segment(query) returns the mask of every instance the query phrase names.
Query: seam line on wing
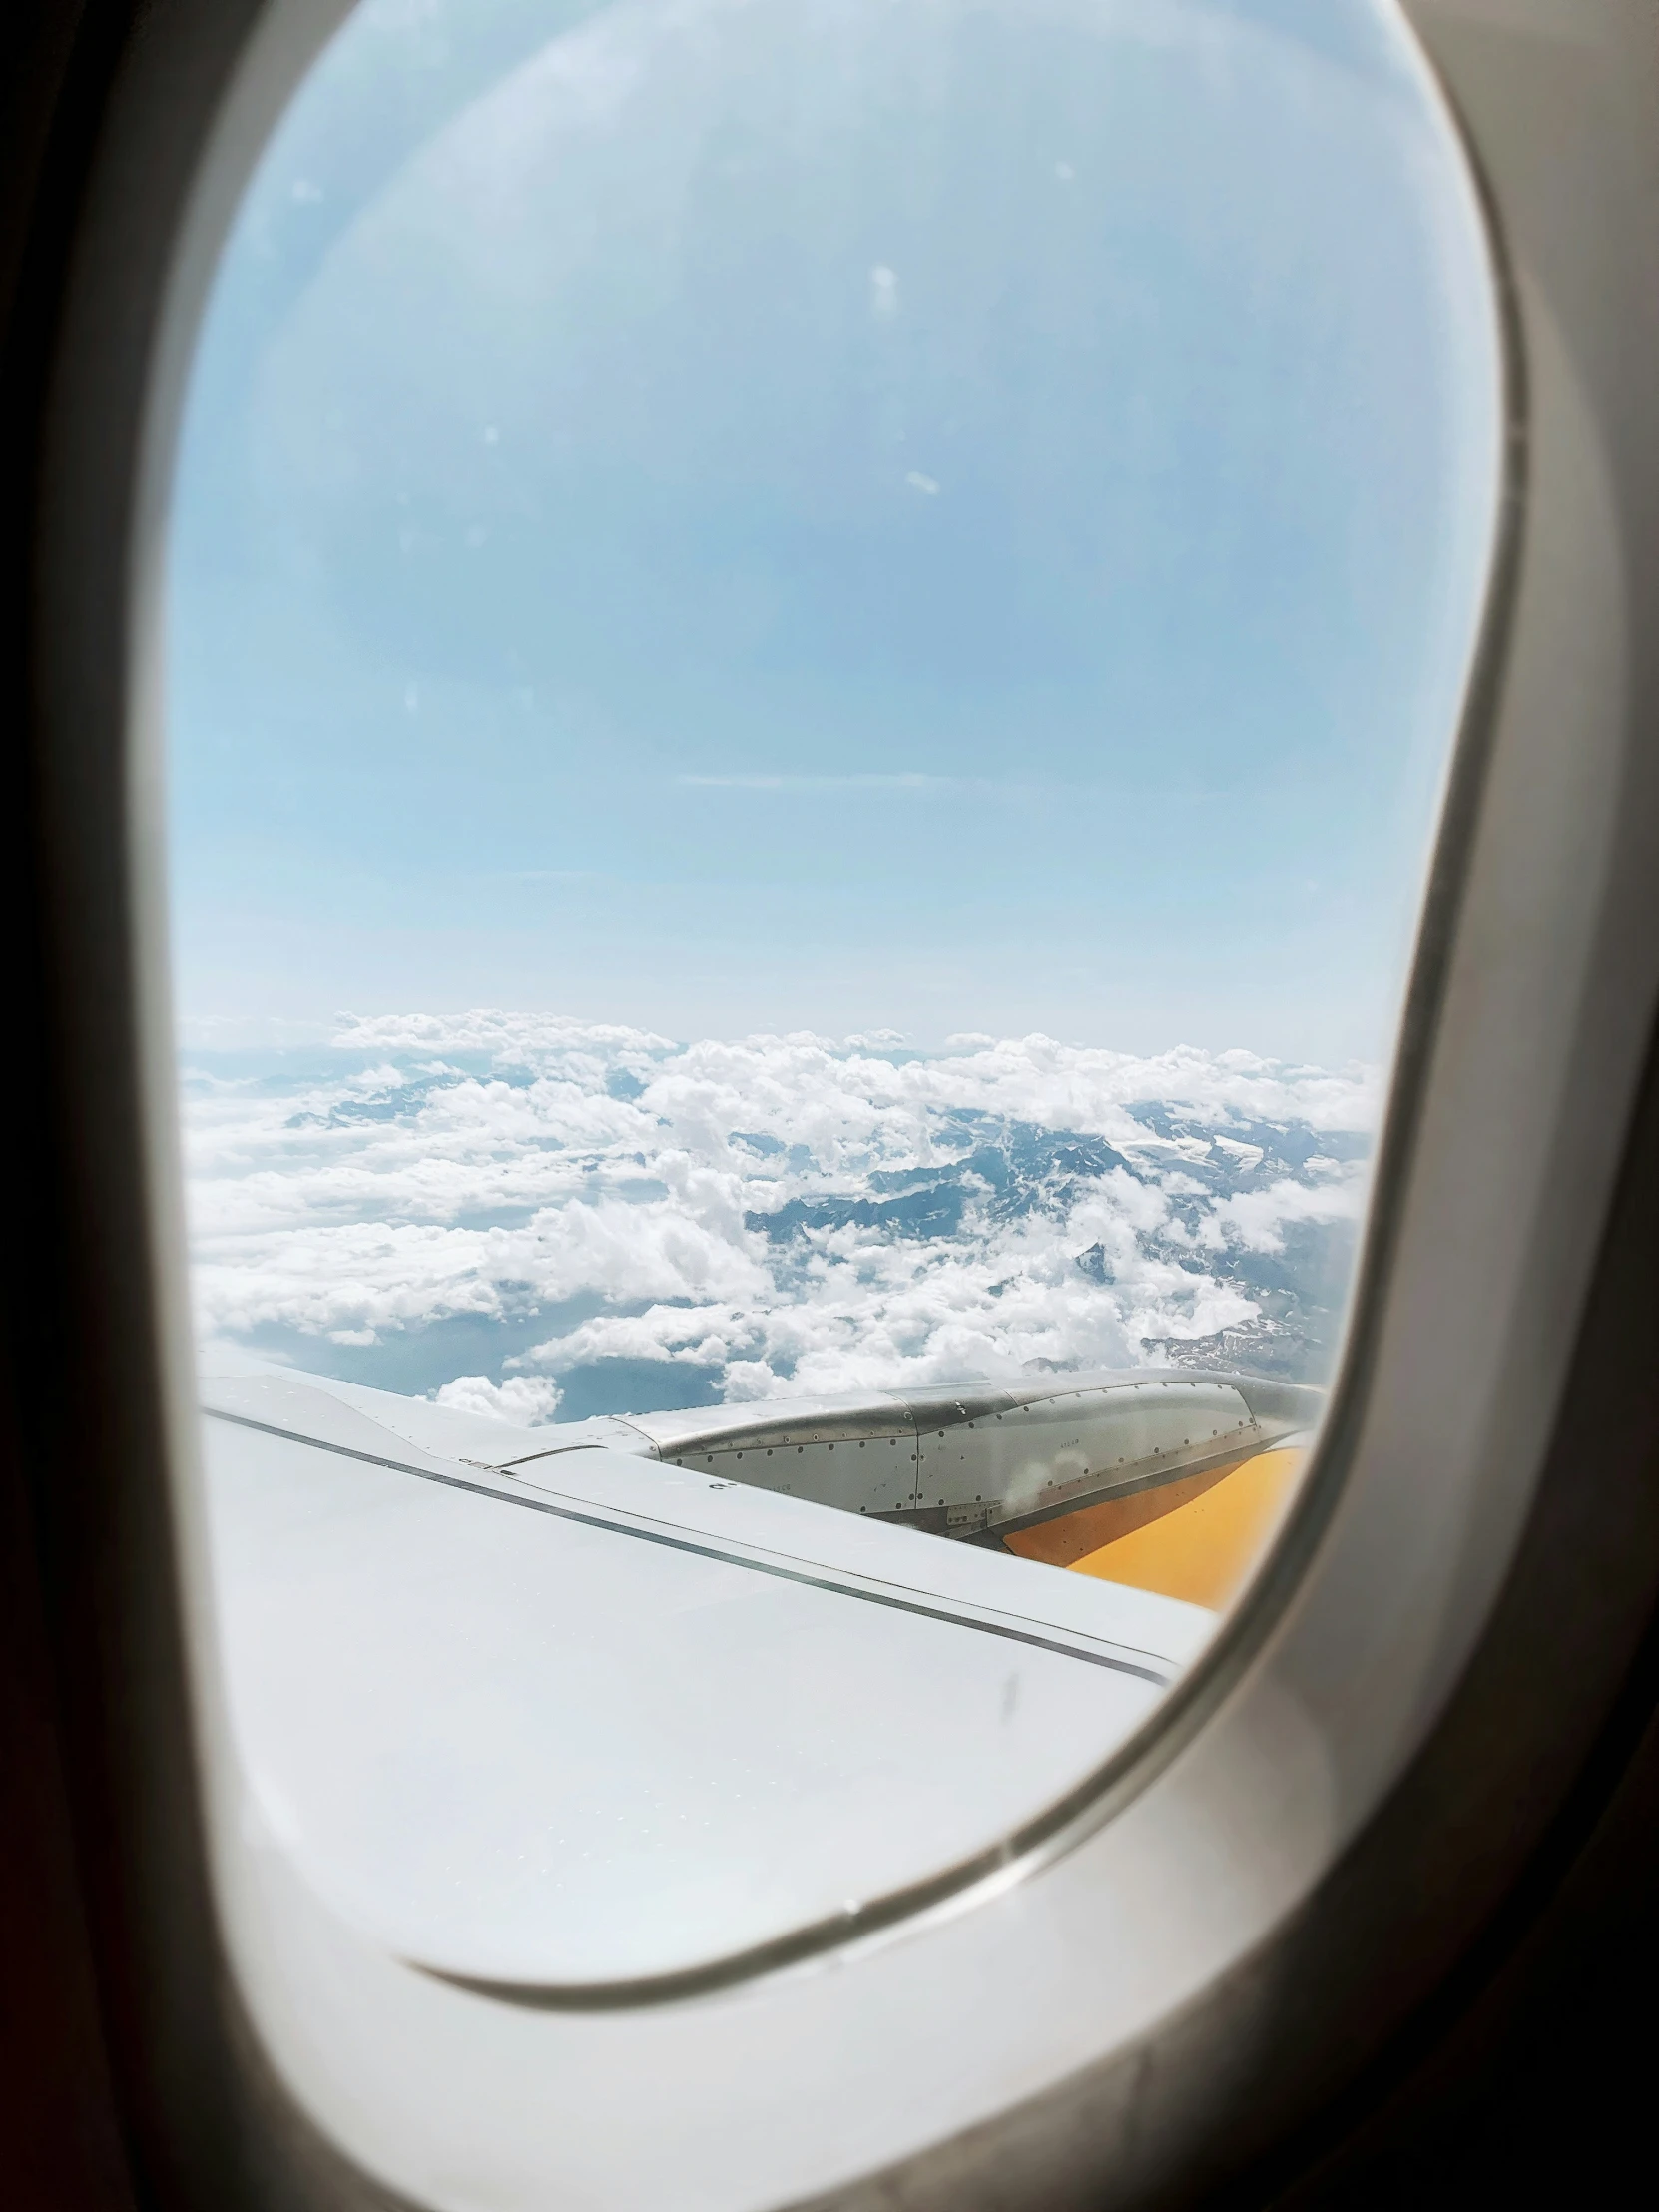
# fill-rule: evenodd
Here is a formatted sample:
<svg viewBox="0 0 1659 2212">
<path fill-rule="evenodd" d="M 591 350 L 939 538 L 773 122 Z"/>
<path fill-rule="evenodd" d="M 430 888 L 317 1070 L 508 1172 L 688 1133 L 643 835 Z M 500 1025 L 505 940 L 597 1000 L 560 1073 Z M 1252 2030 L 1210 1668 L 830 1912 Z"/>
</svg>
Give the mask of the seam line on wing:
<svg viewBox="0 0 1659 2212">
<path fill-rule="evenodd" d="M 633 1526 L 599 1512 L 554 1504 L 551 1500 L 510 1494 L 465 1478 L 355 1448 L 213 1407 L 203 1407 L 204 1416 L 281 1440 L 411 1476 L 497 1502 L 813 1588 L 1008 1640 L 1167 1687 L 1173 1677 L 1169 1671 L 1023 1629 L 860 1586 L 852 1582 L 752 1558 L 731 1549 Z"/>
</svg>

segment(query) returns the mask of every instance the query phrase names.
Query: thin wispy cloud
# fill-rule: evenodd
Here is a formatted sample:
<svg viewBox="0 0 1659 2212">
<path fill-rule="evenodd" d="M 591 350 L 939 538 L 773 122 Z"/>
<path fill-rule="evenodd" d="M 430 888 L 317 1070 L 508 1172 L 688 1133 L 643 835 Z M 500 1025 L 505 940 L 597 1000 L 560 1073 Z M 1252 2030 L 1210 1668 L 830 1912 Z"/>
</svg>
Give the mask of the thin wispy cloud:
<svg viewBox="0 0 1659 2212">
<path fill-rule="evenodd" d="M 864 790 L 907 791 L 915 792 L 964 788 L 964 779 L 918 773 L 862 773 L 837 775 L 739 773 L 735 774 L 682 774 L 673 779 L 677 787 L 690 788 L 812 793 Z"/>
<path fill-rule="evenodd" d="M 824 774 L 772 772 L 737 772 L 729 773 L 682 773 L 672 778 L 674 788 L 763 792 L 789 796 L 867 792 L 924 795 L 950 793 L 982 798 L 1051 798 L 1060 794 L 1103 804 L 1138 805 L 1147 798 L 1142 784 L 1129 775 L 1025 776 L 946 775 L 918 772 Z M 1208 788 L 1195 782 L 1183 782 L 1173 791 L 1159 791 L 1154 802 L 1163 813 L 1173 806 L 1189 806 L 1236 799 L 1225 787 Z"/>
<path fill-rule="evenodd" d="M 523 882 L 568 884 L 612 881 L 617 879 L 608 872 L 597 870 L 531 869 L 491 871 L 482 880 L 497 882 Z"/>
</svg>

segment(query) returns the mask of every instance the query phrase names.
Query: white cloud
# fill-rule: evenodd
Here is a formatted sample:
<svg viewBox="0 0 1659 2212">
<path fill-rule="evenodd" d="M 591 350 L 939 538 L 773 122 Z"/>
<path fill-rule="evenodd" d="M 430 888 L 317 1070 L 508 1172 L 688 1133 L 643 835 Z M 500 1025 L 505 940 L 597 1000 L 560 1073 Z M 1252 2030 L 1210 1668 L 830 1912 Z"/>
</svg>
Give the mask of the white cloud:
<svg viewBox="0 0 1659 2212">
<path fill-rule="evenodd" d="M 1145 1348 L 1272 1321 L 1254 1285 L 1295 1239 L 1358 1220 L 1367 1181 L 1352 1140 L 1375 1122 L 1379 1089 L 1371 1071 L 1289 1067 L 1240 1051 L 1215 1056 L 1185 1047 L 1150 1060 L 1046 1038 L 953 1037 L 943 1056 L 892 1059 L 890 1031 L 833 1042 L 808 1032 L 676 1043 L 643 1030 L 481 1009 L 460 1015 L 344 1016 L 323 1071 L 218 1074 L 208 1053 L 187 1069 L 185 1104 L 197 1301 L 205 1337 L 276 1347 L 303 1365 L 307 1341 L 365 1349 L 464 1321 L 468 1366 L 479 1365 L 477 1326 L 500 1331 L 499 1380 L 443 1372 L 440 1334 L 425 1387 L 525 1422 L 552 1418 L 569 1375 L 603 1361 L 661 1363 L 741 1398 L 1163 1359 Z"/>
<path fill-rule="evenodd" d="M 439 1387 L 434 1396 L 438 1405 L 497 1418 L 526 1428 L 553 1421 L 563 1394 L 557 1384 L 545 1379 L 512 1376 L 499 1385 L 482 1375 L 461 1376 Z"/>
<path fill-rule="evenodd" d="M 1218 1209 L 1218 1223 L 1252 1250 L 1276 1254 L 1284 1249 L 1284 1230 L 1289 1223 L 1358 1220 L 1363 1209 L 1364 1191 L 1351 1179 L 1336 1183 L 1323 1181 L 1315 1188 L 1289 1181 L 1277 1181 L 1269 1189 L 1235 1195 Z M 1328 1172 L 1333 1163 L 1321 1161 L 1316 1164 Z"/>
</svg>

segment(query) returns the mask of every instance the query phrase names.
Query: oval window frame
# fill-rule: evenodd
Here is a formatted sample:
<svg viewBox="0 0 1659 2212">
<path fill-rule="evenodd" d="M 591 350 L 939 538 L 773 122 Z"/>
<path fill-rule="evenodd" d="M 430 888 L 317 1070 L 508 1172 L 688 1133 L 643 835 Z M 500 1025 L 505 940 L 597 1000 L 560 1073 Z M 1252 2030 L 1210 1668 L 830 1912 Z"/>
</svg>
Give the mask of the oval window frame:
<svg viewBox="0 0 1659 2212">
<path fill-rule="evenodd" d="M 1652 265 L 1620 230 L 1620 259 L 1574 291 L 1558 235 L 1633 205 L 1636 187 L 1616 174 L 1637 128 L 1599 149 L 1579 118 L 1571 152 L 1594 187 L 1552 237 L 1534 149 L 1500 97 L 1501 71 L 1451 7 L 1410 10 L 1461 98 L 1518 276 L 1513 298 L 1528 365 L 1529 508 L 1515 511 L 1509 619 L 1488 628 L 1472 784 L 1452 812 L 1463 849 L 1436 859 L 1437 972 L 1415 975 L 1406 1038 L 1418 1089 L 1387 1201 L 1388 1250 L 1366 1275 L 1369 1389 L 1331 1420 L 1321 1464 L 1274 1565 L 1154 1743 L 1163 1755 L 1092 1845 L 1160 1803 L 1188 1841 L 1216 1835 L 1220 1807 L 1250 1778 L 1283 1777 L 1298 1710 L 1339 1705 L 1325 1660 L 1370 1638 L 1389 1651 L 1388 1697 L 1360 1700 L 1369 1754 L 1343 1774 L 1340 1822 L 1256 1798 L 1258 1852 L 1237 1854 L 1244 1889 L 1214 1916 L 1227 1938 L 1206 1961 L 1152 1960 L 1137 2019 L 1072 2016 L 1064 2066 L 1027 2051 L 970 2085 L 968 2117 L 911 2111 L 915 2150 L 1088 2065 L 1124 2076 L 1173 2012 L 1218 1996 L 1255 1946 L 1312 1896 L 1423 1748 L 1490 1614 L 1536 1486 L 1640 1069 L 1658 964 L 1647 778 L 1638 754 L 1642 664 L 1619 632 L 1626 586 L 1652 548 L 1630 520 L 1650 469 L 1654 409 L 1618 384 L 1614 341 L 1645 330 L 1631 303 Z M 229 20 L 168 0 L 131 54 L 107 116 L 58 360 L 42 481 L 55 492 L 41 550 L 44 732 L 57 735 L 65 790 L 90 763 L 131 767 L 112 820 L 87 824 L 78 854 L 115 830 L 137 959 L 102 954 L 133 995 L 133 1061 L 159 1319 L 138 1356 L 161 1354 L 169 1400 L 129 1416 L 155 1432 L 137 1454 L 165 1535 L 165 1467 L 173 1466 L 190 1636 L 205 1656 L 190 1475 L 194 1420 L 180 1270 L 155 776 L 155 550 L 170 400 L 176 402 L 215 212 L 284 69 L 309 52 L 326 11 L 304 1 L 263 13 L 223 106 L 224 76 L 256 11 Z M 261 1908 L 221 1806 L 211 1807 L 226 1933 L 248 2002 L 304 2103 L 348 2152 L 376 2164 L 301 2050 L 277 1952 L 239 1920 Z M 1398 1474 L 1421 1450 L 1398 1425 L 1408 1413 L 1443 1440 L 1438 1496 L 1402 1495 L 1445 1516 L 1435 1528 L 1402 1525 Z M 1135 2156 L 1113 2168 L 1117 2201 L 1179 2156 L 1167 2121 L 1183 2094 L 1203 2105 L 1192 2062 Z M 1604 87 L 1635 46 L 1635 11 L 1609 5 L 1579 39 Z M 936 2002 L 954 1973 L 941 1949 L 997 1916 L 944 1911 L 923 1930 Z M 1644 1554 L 1609 1600 L 1608 1666 L 1645 1586 Z M 1593 989 L 1593 961 L 1609 940 L 1630 950 L 1616 992 Z M 1504 1118 L 1516 1073 L 1550 1078 L 1549 1095 Z M 214 1796 L 212 1676 L 203 1673 L 197 1717 Z M 1418 1601 L 1410 1643 L 1387 1634 L 1402 1589 Z M 206 2002 L 157 1961 L 164 2003 Z M 209 127 L 210 150 L 181 236 L 174 227 Z M 1036 1885 L 1005 1885 L 995 1903 L 1005 1922 Z M 872 1963 L 898 1955 L 898 1937 L 842 1954 Z M 1434 1399 L 1401 1383 L 1435 1377 L 1446 1418 L 1433 1430 Z M 127 527 L 109 534 L 110 486 L 121 486 Z M 680 2013 L 691 2040 L 711 2024 L 702 2005 Z M 374 1961 L 355 1962 L 364 2000 L 374 2001 Z M 1476 1253 L 1466 1243 L 1471 1210 L 1490 1232 Z M 1042 1873 L 1046 1882 L 1083 1865 L 1081 1849 Z M 1067 1968 L 1072 1999 L 1090 1978 L 1075 1955 Z M 149 250 L 127 260 L 138 208 Z M 1563 767 L 1562 704 L 1579 748 Z M 1493 5 L 1498 30 L 1531 11 Z M 1098 1865 L 1080 1896 L 1113 1885 Z M 132 1633 L 168 1635 L 158 1615 Z M 1562 662 L 1578 687 L 1563 704 Z"/>
</svg>

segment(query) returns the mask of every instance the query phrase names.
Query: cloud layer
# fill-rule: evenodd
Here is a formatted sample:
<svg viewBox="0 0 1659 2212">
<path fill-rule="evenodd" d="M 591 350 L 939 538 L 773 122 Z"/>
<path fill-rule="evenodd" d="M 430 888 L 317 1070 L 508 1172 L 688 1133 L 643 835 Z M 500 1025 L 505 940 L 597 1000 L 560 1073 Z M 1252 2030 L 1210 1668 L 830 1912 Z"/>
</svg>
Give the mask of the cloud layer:
<svg viewBox="0 0 1659 2212">
<path fill-rule="evenodd" d="M 1151 1060 L 1049 1040 L 961 1038 L 942 1056 L 909 1055 L 890 1034 L 833 1041 L 808 1033 L 680 1043 L 636 1029 L 482 1010 L 467 1015 L 354 1018 L 320 1051 L 190 1055 L 184 1091 L 200 1331 L 320 1369 L 532 1423 L 596 1412 L 1106 1366 L 1210 1364 L 1305 1376 L 1326 1372 L 1340 1325 L 1378 1103 L 1375 1077 L 1181 1049 Z"/>
</svg>

